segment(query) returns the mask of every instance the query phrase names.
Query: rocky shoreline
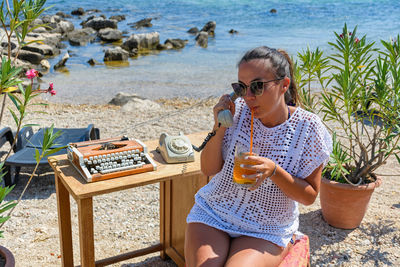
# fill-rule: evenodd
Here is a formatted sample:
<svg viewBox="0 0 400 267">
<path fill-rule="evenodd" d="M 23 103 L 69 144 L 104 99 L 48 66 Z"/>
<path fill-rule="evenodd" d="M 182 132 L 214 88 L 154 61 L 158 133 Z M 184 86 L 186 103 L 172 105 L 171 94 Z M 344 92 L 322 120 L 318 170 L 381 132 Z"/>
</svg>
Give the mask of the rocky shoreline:
<svg viewBox="0 0 400 267">
<path fill-rule="evenodd" d="M 310 236 L 311 258 L 311 266 L 400 266 L 400 254 L 398 248 L 400 244 L 400 196 L 399 192 L 400 184 L 399 176 L 400 168 L 395 159 L 391 158 L 382 169 L 383 183 L 373 194 L 367 213 L 360 227 L 353 230 L 342 230 L 331 227 L 323 220 L 320 209 L 319 199 L 311 206 L 300 206 L 300 231 Z M 126 109 L 116 105 L 77 105 L 52 103 L 47 107 L 36 106 L 37 111 L 44 111 L 48 114 L 30 114 L 26 121 L 50 126 L 53 122 L 57 127 L 84 127 L 91 123 L 100 129 L 102 138 L 124 135 L 142 140 L 158 139 L 161 132 L 176 134 L 181 131 L 185 134 L 202 131 L 210 131 L 213 121 L 212 108 L 217 98 L 200 100 L 192 99 L 160 99 L 154 102 L 162 108 L 147 111 L 142 109 Z M 132 189 L 94 198 L 95 251 L 97 259 L 108 257 L 153 244 L 158 241 L 159 231 L 158 185 L 151 185 L 136 189 Z M 0 243 L 6 246 L 14 253 L 18 266 L 60 266 L 60 256 L 56 199 L 53 174 L 49 168 L 42 168 L 39 177 L 35 177 L 22 201 L 16 209 L 14 214 L 4 227 L 5 237 Z M 157 253 L 111 265 L 114 266 L 176 266 L 171 260 L 162 261 Z M 79 264 L 79 247 L 76 202 L 71 199 L 74 257 L 74 263 Z M 29 176 L 29 169 L 23 169 L 19 183 L 7 199 L 14 199 L 19 195 Z M 7 112 L 3 124 L 13 127 L 12 119 Z"/>
<path fill-rule="evenodd" d="M 137 57 L 138 55 L 147 54 L 152 50 L 158 51 L 175 49 L 176 50 L 183 49 L 188 42 L 188 39 L 168 38 L 162 44 L 160 41 L 160 33 L 155 31 L 147 33 L 137 33 L 137 30 L 144 28 L 149 28 L 153 26 L 151 22 L 153 18 L 145 18 L 135 22 L 126 22 L 132 31 L 122 31 L 118 29 L 118 23 L 126 19 L 126 16 L 120 14 L 112 15 L 108 18 L 97 9 L 84 10 L 82 7 L 71 11 L 71 15 L 60 11 L 52 15 L 47 14 L 41 16 L 33 21 L 31 25 L 32 31 L 28 33 L 25 41 L 26 45 L 19 47 L 16 35 L 13 34 L 10 41 L 11 56 L 17 58 L 14 65 L 22 67 L 23 73 L 27 70 L 33 68 L 37 69 L 42 77 L 52 69 L 60 71 L 65 71 L 66 64 L 70 56 L 79 56 L 68 50 L 63 55 L 61 59 L 55 64 L 51 66 L 48 59 L 56 58 L 67 47 L 67 43 L 73 47 L 85 46 L 95 42 L 106 44 L 111 44 L 112 46 L 103 50 L 104 53 L 103 62 L 118 61 L 127 61 L 129 57 Z M 208 44 L 208 40 L 209 36 L 214 36 L 216 25 L 216 21 L 208 21 L 200 30 L 196 27 L 188 28 L 187 33 L 193 35 L 197 45 L 206 48 Z M 1 54 L 7 54 L 8 50 L 8 46 L 5 30 L 0 28 L 1 48 Z M 103 63 L 91 58 L 86 62 L 91 65 L 99 65 Z M 81 28 L 73 26 L 77 19 L 82 21 L 80 23 Z M 230 34 L 235 34 L 238 32 L 232 29 Z"/>
</svg>

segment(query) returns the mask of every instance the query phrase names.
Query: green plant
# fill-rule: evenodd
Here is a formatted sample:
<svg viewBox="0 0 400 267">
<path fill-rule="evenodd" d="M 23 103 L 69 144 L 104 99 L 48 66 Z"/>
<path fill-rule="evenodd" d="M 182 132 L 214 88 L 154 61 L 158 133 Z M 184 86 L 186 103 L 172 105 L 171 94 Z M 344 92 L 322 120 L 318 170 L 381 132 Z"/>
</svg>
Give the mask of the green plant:
<svg viewBox="0 0 400 267">
<path fill-rule="evenodd" d="M 44 6 L 46 0 L 12 0 L 12 7 L 7 0 L 1 2 L 0 9 L 0 23 L 7 39 L 7 58 L 0 53 L 1 60 L 0 77 L 0 94 L 3 94 L 3 100 L 0 115 L 0 122 L 1 122 L 6 104 L 7 96 L 11 99 L 13 106 L 8 108 L 16 124 L 17 130 L 12 144 L 8 152 L 3 160 L 0 164 L 1 175 L 0 176 L 0 182 L 5 174 L 3 169 L 4 162 L 10 154 L 12 149 L 16 143 L 19 131 L 24 127 L 34 125 L 32 124 L 23 124 L 26 115 L 30 106 L 35 105 L 45 105 L 40 103 L 35 104 L 31 101 L 40 94 L 45 93 L 55 94 L 52 83 L 47 90 L 41 90 L 40 87 L 33 89 L 33 79 L 39 74 L 33 69 L 29 70 L 26 75 L 30 82 L 29 86 L 23 87 L 20 77 L 22 68 L 15 65 L 21 48 L 33 42 L 38 42 L 37 40 L 29 42 L 24 42 L 28 33 L 43 25 L 38 25 L 31 27 L 32 22 L 47 9 Z M 58 151 L 64 147 L 59 147 L 55 149 L 50 149 L 54 144 L 56 139 L 60 136 L 60 132 L 53 133 L 53 125 L 44 131 L 43 148 L 41 154 L 37 149 L 35 157 L 37 163 L 29 179 L 17 201 L 10 201 L 3 203 L 4 199 L 12 190 L 14 186 L 8 187 L 0 186 L 0 229 L 10 217 L 16 205 L 20 202 L 34 175 L 42 158 Z M 16 50 L 12 53 L 12 38 L 15 38 L 18 44 Z M 2 216 L 2 214 L 9 210 L 8 216 Z M 0 238 L 3 234 L 0 230 Z"/>
<path fill-rule="evenodd" d="M 399 57 L 400 53 L 399 38 L 388 42 L 382 41 L 384 48 L 379 49 L 374 47 L 374 42 L 368 43 L 366 37 L 357 38 L 357 26 L 351 33 L 345 23 L 341 35 L 335 32 L 336 40 L 329 43 L 334 52 L 326 58 L 315 56 L 323 53 L 317 50 L 313 53 L 309 51 L 303 52 L 300 57 L 301 62 L 313 62 L 314 68 L 302 67 L 300 71 L 311 74 L 302 79 L 305 84 L 313 79 L 307 77 L 319 77 L 319 73 L 324 74 L 324 78 L 330 86 L 322 86 L 321 99 L 319 103 L 321 107 L 320 111 L 325 122 L 334 122 L 336 128 L 330 129 L 333 134 L 333 150 L 330 161 L 324 172 L 326 178 L 355 185 L 368 183 L 374 180 L 373 176 L 378 168 L 382 166 L 390 156 L 394 155 L 400 163 L 400 159 L 397 155 L 400 151 L 400 112 L 398 108 L 400 103 L 400 66 Z M 329 69 L 330 73 L 318 71 L 322 64 L 317 62 L 323 62 L 324 69 Z"/>
</svg>

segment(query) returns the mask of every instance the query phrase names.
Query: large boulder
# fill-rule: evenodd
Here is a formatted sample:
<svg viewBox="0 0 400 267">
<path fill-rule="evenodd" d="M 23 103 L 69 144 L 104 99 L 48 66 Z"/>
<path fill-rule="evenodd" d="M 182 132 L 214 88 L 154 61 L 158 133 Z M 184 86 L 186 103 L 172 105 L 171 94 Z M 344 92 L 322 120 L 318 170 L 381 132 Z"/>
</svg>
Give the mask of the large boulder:
<svg viewBox="0 0 400 267">
<path fill-rule="evenodd" d="M 85 14 L 85 12 L 83 8 L 78 8 L 74 10 L 70 13 L 73 15 L 77 15 L 80 16 Z"/>
<path fill-rule="evenodd" d="M 70 56 L 69 57 L 68 51 L 59 62 L 55 65 L 54 64 L 54 69 L 56 70 L 61 68 L 64 67 L 65 67 L 65 65 Z"/>
<path fill-rule="evenodd" d="M 84 28 L 88 27 L 92 28 L 97 31 L 101 30 L 99 29 L 110 28 L 117 29 L 117 21 L 115 20 L 105 19 L 102 17 L 97 17 L 90 20 L 83 25 Z"/>
<path fill-rule="evenodd" d="M 74 26 L 72 22 L 68 21 L 60 21 L 59 24 L 58 23 L 60 30 L 61 28 L 61 33 L 65 33 L 72 32 L 74 30 Z"/>
<path fill-rule="evenodd" d="M 104 57 L 104 61 L 124 61 L 128 60 L 129 54 L 128 52 L 119 47 L 115 47 L 117 48 L 110 48 L 106 50 Z"/>
<path fill-rule="evenodd" d="M 20 59 L 36 65 L 41 63 L 40 62 L 44 59 L 44 56 L 42 54 L 30 51 L 24 50 L 20 50 L 18 55 L 18 59 Z M 13 53 L 13 56 L 15 56 L 15 53 Z"/>
<path fill-rule="evenodd" d="M 98 34 L 98 35 L 100 38 L 102 40 L 106 42 L 113 42 L 122 39 L 122 32 L 116 29 L 108 28 L 104 28 L 106 29 L 101 29 Z"/>
<path fill-rule="evenodd" d="M 204 31 L 200 31 L 202 32 L 199 32 L 195 39 L 197 44 L 202 47 L 205 48 L 208 46 L 208 33 Z"/>
<path fill-rule="evenodd" d="M 135 94 L 130 94 L 122 92 L 120 92 L 108 103 L 119 106 L 122 106 L 121 110 L 127 112 L 135 111 L 140 110 L 144 111 L 155 110 L 160 110 L 161 106 L 157 103 L 148 99 L 139 96 Z"/>
<path fill-rule="evenodd" d="M 216 22 L 214 21 L 210 21 L 206 23 L 201 30 L 202 31 L 206 32 L 210 35 L 214 35 L 216 26 Z"/>
<path fill-rule="evenodd" d="M 155 49 L 159 43 L 159 33 L 157 32 L 151 32 L 153 33 L 133 34 L 120 46 L 124 49 L 128 51 L 132 51 L 134 49 Z"/>
<path fill-rule="evenodd" d="M 28 45 L 27 45 L 21 48 L 24 50 L 35 52 L 39 53 L 46 56 L 53 56 L 57 53 L 54 52 L 54 48 L 48 45 L 39 43 L 32 43 Z"/>
<path fill-rule="evenodd" d="M 164 43 L 165 45 L 170 46 L 174 49 L 180 49 L 184 48 L 188 41 L 189 40 L 175 39 L 167 39 Z"/>
<path fill-rule="evenodd" d="M 68 38 L 70 44 L 74 46 L 84 46 L 89 42 L 91 42 L 95 40 L 96 36 L 96 31 L 91 28 L 83 28 L 85 29 L 81 29 L 75 30 L 67 34 L 67 40 Z"/>
<path fill-rule="evenodd" d="M 151 22 L 152 20 L 152 18 L 147 18 L 143 19 L 133 23 L 128 23 L 129 26 L 130 24 L 132 28 L 139 29 L 143 27 L 151 27 L 153 26 Z"/>
<path fill-rule="evenodd" d="M 119 22 L 126 19 L 126 16 L 124 15 L 114 15 L 108 18 L 111 20 L 117 20 L 115 21 Z"/>
</svg>

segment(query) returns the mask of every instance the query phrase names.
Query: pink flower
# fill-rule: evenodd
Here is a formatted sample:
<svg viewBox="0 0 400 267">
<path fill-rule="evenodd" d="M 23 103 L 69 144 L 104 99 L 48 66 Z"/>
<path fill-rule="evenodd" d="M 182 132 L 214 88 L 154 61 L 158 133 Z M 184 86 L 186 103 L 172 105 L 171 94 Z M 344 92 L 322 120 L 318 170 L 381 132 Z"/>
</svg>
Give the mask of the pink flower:
<svg viewBox="0 0 400 267">
<path fill-rule="evenodd" d="M 355 38 L 355 44 L 358 44 L 360 41 L 358 38 Z"/>
<path fill-rule="evenodd" d="M 342 35 L 341 33 L 339 37 L 343 39 L 344 37 L 343 33 Z"/>
<path fill-rule="evenodd" d="M 31 69 L 26 72 L 26 76 L 27 78 L 32 80 L 34 78 L 38 76 L 38 71 L 34 69 Z"/>
<path fill-rule="evenodd" d="M 52 96 L 56 95 L 56 90 L 51 90 L 50 93 Z"/>
<path fill-rule="evenodd" d="M 50 91 L 54 90 L 54 86 L 53 83 L 49 83 L 49 87 L 48 90 Z"/>
</svg>

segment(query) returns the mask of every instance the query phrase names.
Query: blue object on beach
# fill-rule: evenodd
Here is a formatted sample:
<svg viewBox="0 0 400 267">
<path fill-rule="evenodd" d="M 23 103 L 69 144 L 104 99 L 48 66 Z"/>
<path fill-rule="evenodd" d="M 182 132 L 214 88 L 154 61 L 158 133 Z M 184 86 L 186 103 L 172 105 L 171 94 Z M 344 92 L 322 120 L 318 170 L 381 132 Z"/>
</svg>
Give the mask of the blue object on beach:
<svg viewBox="0 0 400 267">
<path fill-rule="evenodd" d="M 42 145 L 45 128 L 41 128 L 34 134 L 31 127 L 25 127 L 19 132 L 17 144 L 15 145 L 14 152 L 16 152 L 6 160 L 4 165 L 6 173 L 4 177 L 4 182 L 7 187 L 17 183 L 21 167 L 32 167 L 36 165 L 35 154 L 35 150 L 38 149 L 40 154 L 42 151 Z M 98 128 L 94 128 L 93 124 L 89 124 L 87 128 L 54 128 L 53 132 L 61 131 L 62 133 L 55 141 L 53 146 L 51 148 L 66 146 L 69 143 L 100 139 L 100 132 Z M 40 161 L 39 166 L 48 165 L 47 157 L 45 157 Z M 61 149 L 61 150 L 51 155 L 53 156 L 67 153 L 66 149 Z M 3 140 L 0 134 L 0 145 Z"/>
</svg>

